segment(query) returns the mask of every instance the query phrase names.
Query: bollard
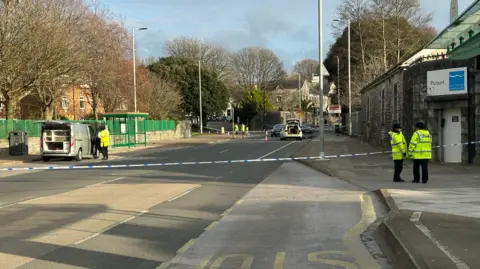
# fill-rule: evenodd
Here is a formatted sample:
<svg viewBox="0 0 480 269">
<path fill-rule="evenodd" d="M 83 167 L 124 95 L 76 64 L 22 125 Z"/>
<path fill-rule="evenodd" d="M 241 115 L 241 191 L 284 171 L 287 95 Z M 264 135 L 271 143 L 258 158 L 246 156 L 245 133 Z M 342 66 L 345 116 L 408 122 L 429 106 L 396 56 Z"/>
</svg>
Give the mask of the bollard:
<svg viewBox="0 0 480 269">
<path fill-rule="evenodd" d="M 267 142 L 268 142 L 268 132 L 265 132 L 265 136 L 264 141 Z"/>
</svg>

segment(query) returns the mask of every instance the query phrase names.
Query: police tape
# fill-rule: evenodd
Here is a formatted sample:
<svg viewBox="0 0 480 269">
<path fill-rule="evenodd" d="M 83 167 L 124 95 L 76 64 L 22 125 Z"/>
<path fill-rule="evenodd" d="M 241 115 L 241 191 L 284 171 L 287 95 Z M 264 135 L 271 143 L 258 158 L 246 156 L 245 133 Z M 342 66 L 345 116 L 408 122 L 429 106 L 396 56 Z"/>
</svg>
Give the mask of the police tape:
<svg viewBox="0 0 480 269">
<path fill-rule="evenodd" d="M 313 160 L 332 159 L 363 156 L 386 154 L 392 153 L 392 151 L 379 151 L 377 152 L 358 153 L 348 154 L 342 154 L 322 156 L 298 157 L 273 158 L 259 159 L 231 160 L 206 161 L 186 162 L 166 162 L 160 163 L 128 164 L 112 164 L 102 165 L 56 166 L 25 167 L 18 167 L 0 168 L 0 171 L 21 171 L 44 170 L 60 170 L 83 169 L 102 169 L 125 168 L 132 168 L 155 167 L 170 166 L 193 165 L 216 164 L 248 163 L 276 162 L 281 161 Z M 475 144 L 480 144 L 480 141 L 476 141 L 469 143 L 459 143 L 436 146 L 431 147 L 435 148 Z"/>
</svg>

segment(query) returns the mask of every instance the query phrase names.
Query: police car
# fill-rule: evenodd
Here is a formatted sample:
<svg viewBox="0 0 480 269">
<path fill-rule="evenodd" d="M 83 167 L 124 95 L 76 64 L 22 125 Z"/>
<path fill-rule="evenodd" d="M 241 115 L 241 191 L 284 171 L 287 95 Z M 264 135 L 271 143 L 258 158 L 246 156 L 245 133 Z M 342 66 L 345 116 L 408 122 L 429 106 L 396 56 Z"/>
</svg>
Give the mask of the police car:
<svg viewBox="0 0 480 269">
<path fill-rule="evenodd" d="M 303 138 L 300 121 L 297 119 L 291 119 L 287 120 L 285 125 L 283 129 L 280 133 L 280 138 L 281 140 L 292 139 L 302 140 Z"/>
</svg>

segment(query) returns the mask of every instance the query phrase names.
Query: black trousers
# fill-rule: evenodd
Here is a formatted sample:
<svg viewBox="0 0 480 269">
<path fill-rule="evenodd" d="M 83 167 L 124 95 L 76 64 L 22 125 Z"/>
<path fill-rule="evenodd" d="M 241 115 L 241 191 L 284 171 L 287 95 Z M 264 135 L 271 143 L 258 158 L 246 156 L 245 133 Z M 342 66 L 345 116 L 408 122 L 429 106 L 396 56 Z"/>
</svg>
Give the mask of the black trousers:
<svg viewBox="0 0 480 269">
<path fill-rule="evenodd" d="M 416 182 L 420 182 L 420 166 L 422 171 L 422 176 L 421 178 L 424 183 L 428 182 L 429 179 L 428 174 L 428 159 L 414 159 L 413 162 L 413 171 L 414 181 Z"/>
<path fill-rule="evenodd" d="M 103 156 L 103 158 L 108 159 L 108 147 L 101 147 L 101 152 Z"/>
<path fill-rule="evenodd" d="M 399 160 L 394 160 L 394 175 L 393 180 L 396 181 L 401 180 L 401 176 L 400 175 L 403 169 L 403 159 Z"/>
</svg>

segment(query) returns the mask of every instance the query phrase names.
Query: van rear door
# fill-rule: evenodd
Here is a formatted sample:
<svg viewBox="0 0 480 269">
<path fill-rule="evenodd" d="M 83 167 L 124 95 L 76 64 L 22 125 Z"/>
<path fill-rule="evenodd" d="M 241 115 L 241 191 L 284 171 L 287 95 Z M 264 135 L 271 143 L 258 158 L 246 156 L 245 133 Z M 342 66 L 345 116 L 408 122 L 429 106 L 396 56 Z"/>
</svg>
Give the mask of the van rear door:
<svg viewBox="0 0 480 269">
<path fill-rule="evenodd" d="M 67 123 L 60 121 L 46 121 L 42 123 L 41 138 L 41 142 L 43 153 L 58 154 L 68 154 L 70 153 L 73 141 L 71 135 L 71 125 Z"/>
</svg>

